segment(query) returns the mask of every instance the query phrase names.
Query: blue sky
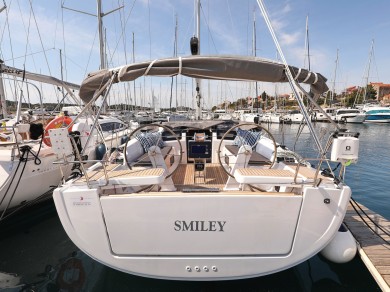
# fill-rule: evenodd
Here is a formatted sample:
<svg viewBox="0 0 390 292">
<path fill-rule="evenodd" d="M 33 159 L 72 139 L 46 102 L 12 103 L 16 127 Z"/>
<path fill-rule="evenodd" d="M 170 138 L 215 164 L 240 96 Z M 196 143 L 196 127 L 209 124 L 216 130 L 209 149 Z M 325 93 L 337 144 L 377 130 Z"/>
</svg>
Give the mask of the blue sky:
<svg viewBox="0 0 390 292">
<path fill-rule="evenodd" d="M 374 39 L 374 56 L 372 60 L 369 75 L 369 81 L 390 83 L 389 73 L 390 63 L 389 45 L 390 41 L 390 19 L 388 15 L 390 8 L 390 2 L 386 0 L 368 1 L 361 0 L 351 1 L 340 0 L 320 1 L 311 0 L 279 1 L 265 0 L 265 4 L 287 60 L 291 65 L 304 67 L 305 54 L 305 28 L 306 16 L 309 15 L 309 33 L 311 69 L 322 74 L 328 78 L 328 85 L 332 89 L 334 79 L 336 92 L 353 85 L 363 85 L 367 76 L 367 66 L 371 43 Z M 1 41 L 1 58 L 9 65 L 19 67 L 25 66 L 27 70 L 60 77 L 60 48 L 63 55 L 64 76 L 70 82 L 81 83 L 86 73 L 99 69 L 99 52 L 97 36 L 97 20 L 91 16 L 61 9 L 61 3 L 70 8 L 96 14 L 96 0 L 83 1 L 69 0 L 56 1 L 30 0 L 6 0 L 7 10 L 0 13 Z M 103 11 L 107 12 L 125 3 L 125 7 L 120 11 L 107 15 L 104 19 L 109 67 L 115 67 L 132 62 L 132 32 L 135 37 L 135 60 L 140 61 L 173 56 L 174 38 L 175 14 L 178 20 L 178 55 L 190 55 L 189 40 L 195 31 L 194 8 L 194 1 L 188 0 L 103 0 Z M 229 54 L 252 55 L 252 40 L 253 12 L 256 19 L 256 56 L 275 60 L 276 50 L 255 0 L 203 0 L 201 15 L 201 54 Z M 170 81 L 152 80 L 138 80 L 137 91 L 145 100 L 149 100 L 153 88 L 154 94 L 164 98 L 167 94 Z M 248 85 L 217 85 L 210 95 L 218 95 L 230 100 L 251 94 Z M 186 99 L 192 94 L 192 83 L 185 79 L 179 79 L 180 95 Z M 274 85 L 259 85 L 259 90 L 274 94 Z M 334 75 L 337 49 L 339 52 L 339 60 L 335 79 Z M 278 93 L 288 93 L 288 88 L 280 87 Z"/>
</svg>

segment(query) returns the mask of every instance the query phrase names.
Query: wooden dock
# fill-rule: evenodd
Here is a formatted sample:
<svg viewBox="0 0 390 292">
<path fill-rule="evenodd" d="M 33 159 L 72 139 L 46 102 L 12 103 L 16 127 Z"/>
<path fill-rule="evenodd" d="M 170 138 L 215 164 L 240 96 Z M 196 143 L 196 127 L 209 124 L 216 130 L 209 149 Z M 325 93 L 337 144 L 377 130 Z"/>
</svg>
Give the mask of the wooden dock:
<svg viewBox="0 0 390 292">
<path fill-rule="evenodd" d="M 378 284 L 382 291 L 390 291 L 390 235 L 390 221 L 370 210 L 361 204 L 355 205 L 352 201 L 349 205 L 344 221 L 355 238 L 358 243 L 358 251 L 362 260 Z M 358 210 L 358 214 L 353 207 L 353 205 Z"/>
</svg>

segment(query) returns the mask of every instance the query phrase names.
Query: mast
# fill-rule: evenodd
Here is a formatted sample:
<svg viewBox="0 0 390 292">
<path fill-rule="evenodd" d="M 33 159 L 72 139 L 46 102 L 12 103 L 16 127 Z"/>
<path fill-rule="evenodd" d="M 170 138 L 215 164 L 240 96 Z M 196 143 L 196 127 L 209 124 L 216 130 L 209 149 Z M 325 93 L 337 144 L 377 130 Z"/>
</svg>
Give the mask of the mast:
<svg viewBox="0 0 390 292">
<path fill-rule="evenodd" d="M 336 80 L 336 76 L 338 64 L 339 55 L 338 52 L 339 54 L 339 49 L 337 49 L 335 65 L 334 76 L 332 90 L 331 95 L 330 106 L 331 106 L 334 99 L 335 86 Z"/>
<path fill-rule="evenodd" d="M 107 66 L 106 66 L 104 46 L 103 26 L 103 18 L 104 14 L 102 12 L 101 0 L 97 0 L 97 15 L 98 23 L 99 41 L 100 61 L 100 69 L 106 69 Z"/>
<path fill-rule="evenodd" d="M 102 13 L 102 4 L 101 0 L 97 0 L 97 15 L 96 15 L 82 11 L 66 7 L 61 4 L 62 8 L 73 11 L 81 13 L 92 16 L 97 17 L 98 23 L 99 41 L 100 63 L 100 69 L 106 69 L 107 65 L 107 64 L 105 56 L 104 36 L 103 27 L 103 17 L 104 17 L 124 7 L 123 5 L 106 13 Z M 105 100 L 102 105 L 103 109 L 103 113 L 106 111 L 107 103 Z"/>
<path fill-rule="evenodd" d="M 2 73 L 0 71 L 0 101 L 2 113 L 3 118 L 7 118 L 8 116 L 6 102 L 4 86 L 4 82 L 2 77 Z"/>
<path fill-rule="evenodd" d="M 190 43 L 191 54 L 194 55 L 199 55 L 200 53 L 200 4 L 200 0 L 196 0 L 195 4 L 196 10 L 195 8 L 196 15 L 195 20 L 196 18 L 196 31 L 195 35 L 191 38 Z M 196 109 L 195 116 L 195 120 L 200 120 L 201 118 L 201 114 L 202 110 L 201 105 L 202 104 L 201 99 L 201 95 L 200 90 L 201 80 L 198 78 L 195 79 L 196 87 L 196 94 L 195 101 L 196 99 L 195 111 Z"/>
<path fill-rule="evenodd" d="M 202 111 L 201 106 L 201 95 L 200 90 L 201 84 L 201 80 L 197 78 L 196 81 L 196 93 L 197 91 L 196 98 L 196 120 L 200 120 L 201 118 Z M 197 46 L 197 50 L 196 55 L 200 55 L 200 0 L 196 0 L 196 10 L 197 14 L 196 21 L 196 30 Z"/>
<path fill-rule="evenodd" d="M 253 56 L 256 57 L 256 22 L 255 13 L 255 9 L 253 9 L 253 31 L 252 44 Z M 258 105 L 258 84 L 259 83 L 255 82 L 255 98 L 252 102 L 252 113 L 253 111 L 253 107 L 255 102 L 257 102 Z"/>
<path fill-rule="evenodd" d="M 61 81 L 64 81 L 63 71 L 62 56 L 62 51 L 61 49 L 59 50 L 60 54 L 60 60 L 61 76 Z M 63 99 L 65 96 L 65 95 L 63 87 L 61 87 L 61 91 Z M 59 100 L 57 97 L 57 104 L 59 104 Z"/>
<path fill-rule="evenodd" d="M 132 32 L 132 55 L 133 63 L 135 63 L 135 47 L 134 32 Z M 134 108 L 136 111 L 137 105 L 136 92 L 136 88 L 135 79 L 133 82 L 134 99 Z"/>
<path fill-rule="evenodd" d="M 107 67 L 107 63 L 105 57 L 104 35 L 103 28 L 103 17 L 104 17 L 124 7 L 123 5 L 106 13 L 102 12 L 102 4 L 101 0 L 97 0 L 97 15 L 82 11 L 66 7 L 62 5 L 62 8 L 84 14 L 92 16 L 97 17 L 98 23 L 99 40 L 100 62 L 100 69 L 104 69 Z"/>
<path fill-rule="evenodd" d="M 8 116 L 6 102 L 4 86 L 4 82 L 2 76 L 2 72 L 0 72 L 0 104 L 3 118 L 7 118 Z M 0 13 L 6 9 L 7 8 L 5 3 L 4 1 L 4 6 L 0 8 Z M 0 61 L 0 65 L 1 64 L 4 62 Z"/>
<path fill-rule="evenodd" d="M 367 70 L 365 86 L 364 88 L 363 103 L 366 101 L 367 89 L 368 84 L 369 80 L 369 76 L 371 64 L 373 54 L 374 46 L 374 38 L 371 43 L 371 47 L 370 49 L 368 65 Z"/>
<path fill-rule="evenodd" d="M 311 68 L 310 63 L 310 53 L 309 36 L 308 20 L 308 16 L 307 14 L 306 21 L 306 26 L 305 43 L 305 50 L 307 54 L 305 57 L 304 62 L 304 69 L 306 66 L 306 59 L 307 57 L 308 64 L 307 68 L 310 72 Z"/>
</svg>

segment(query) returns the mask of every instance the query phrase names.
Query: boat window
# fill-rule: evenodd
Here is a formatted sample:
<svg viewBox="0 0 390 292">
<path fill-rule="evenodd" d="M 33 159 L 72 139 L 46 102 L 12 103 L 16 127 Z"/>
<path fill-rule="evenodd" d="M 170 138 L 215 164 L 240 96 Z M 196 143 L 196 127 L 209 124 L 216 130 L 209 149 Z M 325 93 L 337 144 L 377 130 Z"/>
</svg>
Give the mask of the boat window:
<svg viewBox="0 0 390 292">
<path fill-rule="evenodd" d="M 169 132 L 168 131 L 164 131 L 162 134 L 162 137 L 163 141 L 171 141 L 176 140 L 176 138 L 177 136 L 180 140 L 181 138 L 181 134 L 182 130 L 180 129 L 170 129 L 174 132 L 175 136 L 171 136 L 173 135 Z"/>
<path fill-rule="evenodd" d="M 107 123 L 103 123 L 100 125 L 103 132 L 113 131 L 115 130 L 122 129 L 124 126 L 125 125 L 118 122 L 109 122 Z"/>
</svg>

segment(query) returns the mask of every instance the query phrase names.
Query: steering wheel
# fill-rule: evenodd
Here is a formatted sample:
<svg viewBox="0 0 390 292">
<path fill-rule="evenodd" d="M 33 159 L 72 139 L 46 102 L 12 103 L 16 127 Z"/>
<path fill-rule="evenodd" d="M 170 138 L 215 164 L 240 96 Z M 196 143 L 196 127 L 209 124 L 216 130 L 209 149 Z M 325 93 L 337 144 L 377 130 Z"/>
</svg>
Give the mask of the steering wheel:
<svg viewBox="0 0 390 292">
<path fill-rule="evenodd" d="M 272 168 L 276 161 L 277 155 L 277 144 L 272 134 L 265 128 L 260 125 L 252 123 L 245 123 L 232 126 L 222 137 L 218 147 L 218 161 L 220 165 L 223 169 L 230 177 L 234 178 L 234 175 L 227 170 L 230 168 L 226 160 L 229 160 L 236 156 L 233 154 L 227 154 L 222 152 L 221 148 L 225 146 L 224 142 L 226 137 L 231 137 L 235 134 L 231 133 L 234 131 L 239 131 L 238 128 L 247 128 L 245 136 L 236 135 L 236 140 L 237 138 L 240 145 L 247 145 L 251 147 L 255 151 L 258 144 L 268 140 L 271 142 L 273 150 L 272 156 L 270 162 L 269 168 Z M 253 138 L 254 137 L 249 145 L 248 138 L 250 134 Z M 247 150 L 247 151 L 249 155 L 249 151 Z"/>
<path fill-rule="evenodd" d="M 157 124 L 145 124 L 137 128 L 130 133 L 124 147 L 124 161 L 129 168 L 129 169 L 133 169 L 133 167 L 142 166 L 142 162 L 143 163 L 149 158 L 148 151 L 146 151 L 146 155 L 141 159 L 133 162 L 128 160 L 127 153 L 126 153 L 128 145 L 132 140 L 137 139 L 141 143 L 142 147 L 146 147 L 148 149 L 152 148 L 152 156 L 158 154 L 154 146 L 158 146 L 161 150 L 163 147 L 162 145 L 164 142 L 162 138 L 162 133 L 167 132 L 169 137 L 174 137 L 179 147 L 179 151 L 171 151 L 164 156 L 164 160 L 171 160 L 171 157 L 173 157 L 173 162 L 171 166 L 168 170 L 167 178 L 173 175 L 177 169 L 179 165 L 182 158 L 182 146 L 179 139 L 178 135 L 173 132 L 169 127 L 163 125 Z M 163 128 L 163 132 L 159 130 Z M 146 145 L 142 145 L 143 142 Z"/>
</svg>

